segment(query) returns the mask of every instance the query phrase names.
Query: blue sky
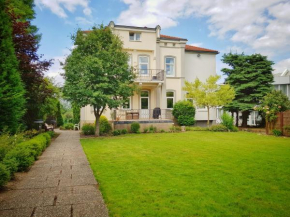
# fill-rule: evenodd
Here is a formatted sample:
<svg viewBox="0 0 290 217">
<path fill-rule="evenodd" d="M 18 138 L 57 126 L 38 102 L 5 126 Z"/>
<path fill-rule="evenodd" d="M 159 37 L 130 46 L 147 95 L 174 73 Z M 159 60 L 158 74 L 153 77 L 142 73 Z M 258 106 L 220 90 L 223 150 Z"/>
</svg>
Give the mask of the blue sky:
<svg viewBox="0 0 290 217">
<path fill-rule="evenodd" d="M 220 60 L 223 54 L 230 51 L 239 53 L 243 52 L 247 54 L 258 53 L 268 56 L 269 59 L 275 62 L 274 68 L 276 73 L 283 71 L 286 67 L 290 69 L 290 18 L 289 14 L 290 8 L 290 2 L 278 0 L 243 0 L 239 1 L 231 0 L 139 0 L 108 0 L 104 1 L 96 0 L 35 0 L 36 19 L 32 23 L 39 28 L 39 31 L 42 35 L 41 46 L 39 50 L 39 54 L 44 54 L 44 58 L 49 59 L 54 59 L 54 64 L 46 75 L 55 77 L 56 81 L 62 83 L 64 79 L 59 75 L 62 71 L 59 61 L 64 61 L 65 57 L 69 54 L 72 43 L 70 36 L 79 28 L 85 30 L 90 29 L 93 25 L 102 23 L 106 25 L 112 20 L 117 24 L 141 26 L 154 27 L 158 24 L 162 27 L 162 34 L 180 37 L 188 39 L 188 44 L 217 50 L 221 53 L 217 57 L 217 73 L 221 75 L 220 69 L 226 66 Z"/>
</svg>

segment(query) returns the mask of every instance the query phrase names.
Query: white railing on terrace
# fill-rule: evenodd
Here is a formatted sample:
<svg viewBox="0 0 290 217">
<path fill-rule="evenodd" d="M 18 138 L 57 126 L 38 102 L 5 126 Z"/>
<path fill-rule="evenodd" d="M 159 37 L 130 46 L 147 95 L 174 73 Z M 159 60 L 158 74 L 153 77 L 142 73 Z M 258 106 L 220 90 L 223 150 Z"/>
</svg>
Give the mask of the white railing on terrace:
<svg viewBox="0 0 290 217">
<path fill-rule="evenodd" d="M 136 76 L 135 81 L 164 81 L 164 70 L 152 69 L 142 69 L 144 70 L 138 69 L 134 69 L 134 71 L 133 71 Z"/>
<path fill-rule="evenodd" d="M 132 120 L 171 120 L 173 119 L 172 110 L 168 109 L 117 109 L 119 110 L 114 110 L 113 116 L 113 120 L 117 121 Z"/>
</svg>

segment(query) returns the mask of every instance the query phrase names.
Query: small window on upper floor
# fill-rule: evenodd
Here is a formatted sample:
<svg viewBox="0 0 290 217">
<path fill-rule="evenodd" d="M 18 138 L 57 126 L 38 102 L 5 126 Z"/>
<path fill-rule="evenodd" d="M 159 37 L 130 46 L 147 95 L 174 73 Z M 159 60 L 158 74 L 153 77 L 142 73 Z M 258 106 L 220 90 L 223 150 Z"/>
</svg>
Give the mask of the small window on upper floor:
<svg viewBox="0 0 290 217">
<path fill-rule="evenodd" d="M 140 38 L 141 38 L 141 34 L 139 33 L 130 32 L 129 35 L 129 40 L 132 41 L 141 41 Z"/>
<path fill-rule="evenodd" d="M 175 76 L 175 58 L 173 57 L 165 57 L 165 66 L 166 76 L 172 77 Z"/>
</svg>

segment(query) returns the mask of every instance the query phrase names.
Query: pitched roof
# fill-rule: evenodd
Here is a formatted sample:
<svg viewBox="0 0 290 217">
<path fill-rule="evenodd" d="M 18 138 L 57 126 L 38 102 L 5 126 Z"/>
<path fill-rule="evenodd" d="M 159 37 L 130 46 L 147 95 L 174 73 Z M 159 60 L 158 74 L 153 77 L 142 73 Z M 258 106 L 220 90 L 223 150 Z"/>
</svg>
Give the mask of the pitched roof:
<svg viewBox="0 0 290 217">
<path fill-rule="evenodd" d="M 190 51 L 203 52 L 207 52 L 214 53 L 218 54 L 219 52 L 217 50 L 213 50 L 199 47 L 189 45 L 185 45 L 185 51 Z"/>
<path fill-rule="evenodd" d="M 171 40 L 186 40 L 186 41 L 188 40 L 183 38 L 171 36 L 165 35 L 160 34 L 160 39 Z"/>
</svg>

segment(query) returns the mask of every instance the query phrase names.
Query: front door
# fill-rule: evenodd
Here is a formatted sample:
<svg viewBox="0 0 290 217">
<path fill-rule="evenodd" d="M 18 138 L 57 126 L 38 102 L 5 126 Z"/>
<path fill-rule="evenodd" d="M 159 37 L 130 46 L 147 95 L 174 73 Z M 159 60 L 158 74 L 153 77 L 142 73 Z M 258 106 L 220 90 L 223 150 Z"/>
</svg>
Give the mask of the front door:
<svg viewBox="0 0 290 217">
<path fill-rule="evenodd" d="M 140 103 L 140 109 L 141 107 L 140 114 L 140 119 L 149 119 L 150 115 L 149 104 L 149 91 L 143 90 L 142 92 L 141 90 Z"/>
</svg>

